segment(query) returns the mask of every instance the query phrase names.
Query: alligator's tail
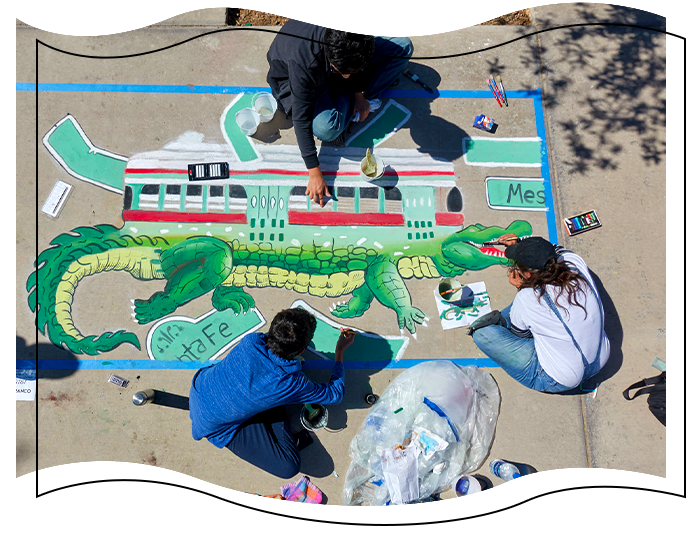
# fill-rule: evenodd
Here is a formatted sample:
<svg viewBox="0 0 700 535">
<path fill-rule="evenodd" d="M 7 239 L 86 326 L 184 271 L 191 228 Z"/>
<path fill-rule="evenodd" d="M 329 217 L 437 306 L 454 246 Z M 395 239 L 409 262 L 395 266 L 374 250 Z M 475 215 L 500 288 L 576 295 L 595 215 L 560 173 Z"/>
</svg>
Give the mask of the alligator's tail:
<svg viewBox="0 0 700 535">
<path fill-rule="evenodd" d="M 38 329 L 56 345 L 77 353 L 95 355 L 101 352 L 109 351 L 123 343 L 129 343 L 140 349 L 140 344 L 135 334 L 122 330 L 115 332 L 107 332 L 99 336 L 83 336 L 75 326 L 72 319 L 71 310 L 75 289 L 82 278 L 99 272 L 119 270 L 127 271 L 140 280 L 164 278 L 158 258 L 161 247 L 169 243 L 163 238 L 120 236 L 117 228 L 110 225 L 99 225 L 95 227 L 80 227 L 73 230 L 71 234 L 62 234 L 51 241 L 52 246 L 40 254 L 35 265 L 38 269 L 30 275 L 27 282 L 29 308 L 37 314 L 36 321 Z"/>
</svg>

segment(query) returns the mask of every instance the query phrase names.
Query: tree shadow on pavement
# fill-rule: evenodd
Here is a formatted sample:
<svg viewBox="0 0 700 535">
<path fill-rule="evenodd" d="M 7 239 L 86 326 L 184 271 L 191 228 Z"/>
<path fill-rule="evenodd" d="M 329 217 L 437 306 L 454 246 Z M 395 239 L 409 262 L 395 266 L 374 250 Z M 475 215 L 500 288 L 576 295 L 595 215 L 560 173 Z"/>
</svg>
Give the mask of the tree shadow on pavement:
<svg viewBox="0 0 700 535">
<path fill-rule="evenodd" d="M 58 347 L 50 343 L 44 343 L 28 345 L 24 338 L 16 335 L 16 356 L 18 373 L 24 376 L 19 378 L 25 378 L 32 371 L 35 375 L 31 379 L 35 378 L 44 379 L 58 379 L 70 376 L 77 371 L 78 360 L 75 354 L 71 352 Z M 60 369 L 41 369 L 36 374 L 35 365 L 35 360 L 38 356 L 39 361 L 61 360 L 68 361 L 68 365 L 62 365 Z"/>
<path fill-rule="evenodd" d="M 643 161 L 650 167 L 664 164 L 666 109 L 665 105 L 666 67 L 665 48 L 665 18 L 648 12 L 619 6 L 606 5 L 594 10 L 581 5 L 571 18 L 591 25 L 557 29 L 527 40 L 528 46 L 521 55 L 521 64 L 538 72 L 545 78 L 544 105 L 550 112 L 565 104 L 569 107 L 550 126 L 562 144 L 568 145 L 565 159 L 559 162 L 559 175 L 564 182 L 569 175 L 619 169 L 629 147 L 623 146 L 617 137 L 617 133 L 634 132 L 637 136 L 632 145 L 639 144 Z M 561 96 L 569 98 L 571 89 L 588 85 L 588 90 L 578 95 L 576 106 L 571 106 L 570 100 L 562 101 Z M 545 19 L 537 19 L 537 31 L 560 25 Z M 596 26 L 597 23 L 620 24 L 620 26 Z"/>
</svg>

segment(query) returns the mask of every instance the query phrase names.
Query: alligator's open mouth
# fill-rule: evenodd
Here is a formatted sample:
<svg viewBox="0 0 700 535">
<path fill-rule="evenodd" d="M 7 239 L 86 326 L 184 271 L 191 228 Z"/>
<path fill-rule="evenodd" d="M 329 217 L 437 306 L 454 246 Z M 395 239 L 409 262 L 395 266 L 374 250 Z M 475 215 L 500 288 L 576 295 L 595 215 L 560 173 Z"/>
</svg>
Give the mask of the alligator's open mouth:
<svg viewBox="0 0 700 535">
<path fill-rule="evenodd" d="M 482 253 L 489 256 L 494 256 L 500 258 L 505 258 L 504 250 L 499 249 L 495 247 L 490 244 L 479 243 L 469 240 L 464 240 L 464 243 L 468 243 L 476 248 Z M 520 236 L 523 237 L 530 237 L 528 236 Z"/>
</svg>

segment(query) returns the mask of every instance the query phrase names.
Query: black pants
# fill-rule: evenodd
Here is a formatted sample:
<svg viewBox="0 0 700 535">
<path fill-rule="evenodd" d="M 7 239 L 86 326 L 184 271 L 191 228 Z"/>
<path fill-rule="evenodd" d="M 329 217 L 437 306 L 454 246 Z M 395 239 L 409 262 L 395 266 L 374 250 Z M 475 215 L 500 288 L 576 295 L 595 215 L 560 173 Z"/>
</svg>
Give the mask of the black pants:
<svg viewBox="0 0 700 535">
<path fill-rule="evenodd" d="M 263 412 L 246 421 L 239 429 L 231 441 L 226 447 L 238 457 L 271 474 L 283 479 L 290 479 L 300 472 L 300 458 L 295 439 L 292 434 L 285 407 L 277 407 Z"/>
</svg>

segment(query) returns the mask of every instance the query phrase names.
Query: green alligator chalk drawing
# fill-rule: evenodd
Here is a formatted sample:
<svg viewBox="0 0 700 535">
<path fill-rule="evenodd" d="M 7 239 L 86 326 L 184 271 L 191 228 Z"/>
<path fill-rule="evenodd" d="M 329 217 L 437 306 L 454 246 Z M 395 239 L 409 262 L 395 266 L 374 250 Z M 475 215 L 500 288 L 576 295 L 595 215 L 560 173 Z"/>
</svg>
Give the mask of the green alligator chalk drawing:
<svg viewBox="0 0 700 535">
<path fill-rule="evenodd" d="M 506 263 L 501 251 L 482 245 L 508 232 L 527 237 L 533 232 L 527 221 L 515 221 L 506 227 L 472 224 L 463 229 L 462 200 L 454 181 L 453 165 L 413 150 L 381 149 L 375 150 L 391 168 L 381 182 L 367 183 L 360 179 L 359 160 L 366 149 L 353 147 L 319 158 L 334 196 L 322 210 L 303 196 L 308 175 L 296 147 L 256 145 L 257 159 L 242 161 L 226 131 L 232 126 L 222 118 L 223 144 L 204 143 L 200 134 L 190 132 L 159 150 L 130 156 L 124 170 L 124 227 L 101 225 L 79 228 L 56 237 L 40 255 L 27 282 L 28 302 L 40 330 L 55 344 L 74 352 L 94 355 L 127 343 L 141 349 L 136 334 L 122 330 L 94 335 L 84 335 L 72 321 L 74 290 L 83 278 L 107 271 L 125 271 L 139 281 L 162 280 L 164 289 L 133 303 L 133 317 L 142 325 L 168 317 L 184 304 L 210 293 L 212 306 L 218 311 L 230 310 L 237 314 L 253 309 L 256 303 L 244 288 L 280 288 L 334 301 L 346 295 L 349 301 L 332 305 L 332 314 L 339 319 L 362 316 L 375 300 L 395 313 L 398 327 L 414 332 L 426 316 L 413 305 L 405 280 L 451 276 Z M 199 182 L 188 181 L 188 164 L 228 162 L 230 176 Z"/>
<path fill-rule="evenodd" d="M 165 288 L 146 299 L 135 300 L 135 318 L 141 325 L 158 320 L 176 311 L 179 306 L 212 291 L 211 302 L 215 309 L 245 312 L 254 306 L 254 299 L 244 292 L 244 288 L 277 287 L 321 297 L 337 298 L 351 294 L 350 301 L 336 306 L 332 313 L 338 318 L 351 318 L 363 315 L 375 299 L 396 313 L 398 326 L 415 333 L 415 324 L 423 322 L 424 314 L 412 304 L 404 279 L 461 275 L 467 270 L 477 270 L 507 262 L 505 258 L 481 250 L 482 244 L 507 233 L 525 236 L 532 234 L 528 222 L 516 221 L 506 228 L 472 225 L 444 239 L 425 242 L 424 254 L 396 257 L 394 252 L 403 252 L 403 247 L 358 247 L 340 247 L 317 245 L 312 242 L 297 246 L 274 246 L 270 242 L 253 243 L 213 236 L 166 237 L 160 236 L 131 236 L 110 225 L 75 228 L 72 234 L 62 234 L 52 241 L 53 246 L 40 254 L 38 260 L 39 269 L 30 276 L 27 284 L 29 305 L 33 311 L 38 297 L 37 326 L 52 342 L 77 353 L 94 354 L 112 349 L 124 342 L 141 348 L 135 334 L 123 331 L 105 333 L 99 336 L 83 336 L 73 322 L 71 312 L 75 288 L 84 277 L 107 271 L 126 271 L 139 280 L 163 279 Z"/>
</svg>

